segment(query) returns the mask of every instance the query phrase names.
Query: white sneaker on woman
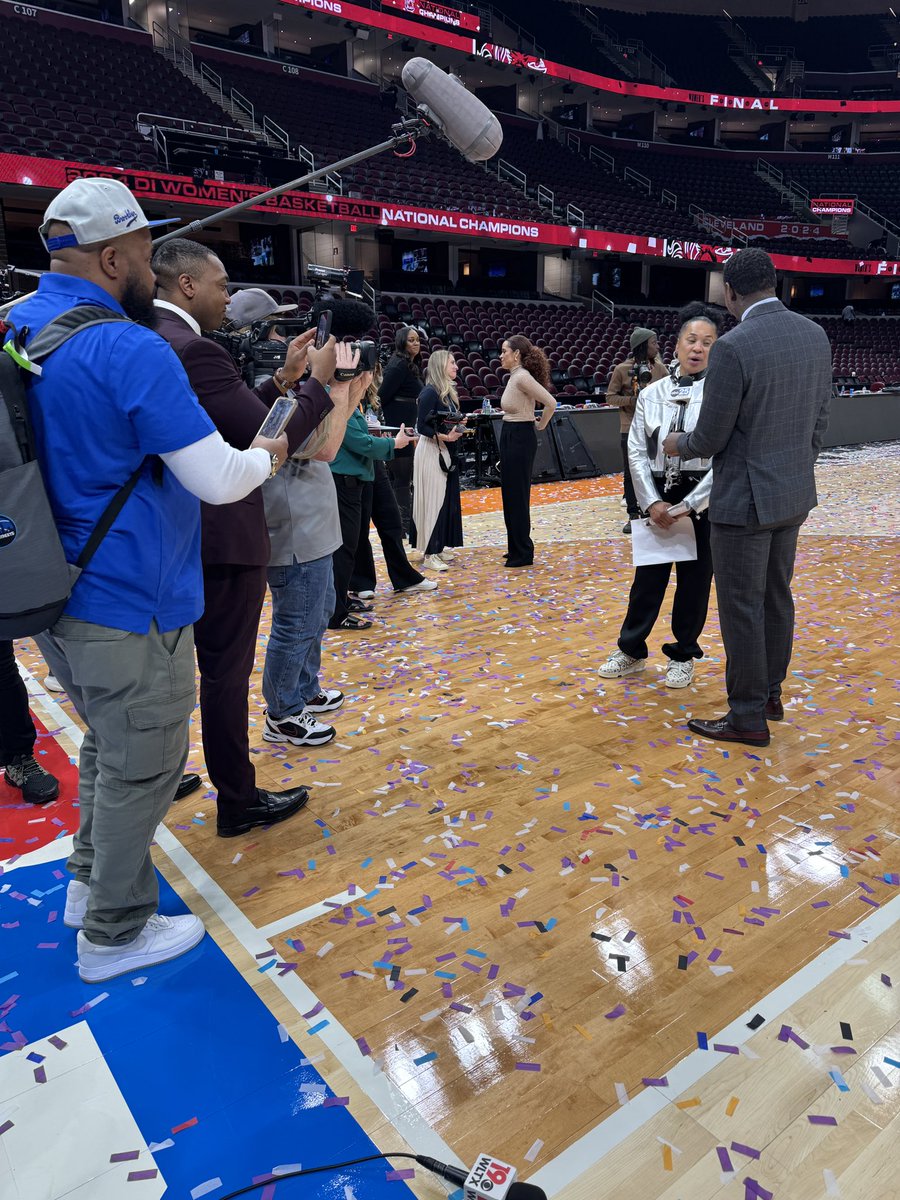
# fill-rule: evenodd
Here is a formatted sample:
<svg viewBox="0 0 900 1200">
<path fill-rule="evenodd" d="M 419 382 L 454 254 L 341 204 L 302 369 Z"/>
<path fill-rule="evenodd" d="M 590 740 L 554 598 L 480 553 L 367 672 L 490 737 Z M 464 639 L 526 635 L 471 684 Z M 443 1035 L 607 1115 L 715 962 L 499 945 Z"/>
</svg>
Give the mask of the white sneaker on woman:
<svg viewBox="0 0 900 1200">
<path fill-rule="evenodd" d="M 634 658 L 617 649 L 599 669 L 598 673 L 602 678 L 614 679 L 623 677 L 627 675 L 643 671 L 645 666 L 645 660 Z"/>
<path fill-rule="evenodd" d="M 412 592 L 429 592 L 437 589 L 438 585 L 435 580 L 422 579 L 420 582 L 397 589 L 395 589 L 398 594 L 404 594 Z"/>
<path fill-rule="evenodd" d="M 431 555 L 425 557 L 422 563 L 422 568 L 438 571 L 446 571 L 449 569 L 446 563 L 437 555 Z"/>
<path fill-rule="evenodd" d="M 446 547 L 439 553 L 439 557 L 446 562 L 452 562 L 457 556 L 457 551 L 451 548 Z"/>
<path fill-rule="evenodd" d="M 176 958 L 197 946 L 204 936 L 205 929 L 201 920 L 192 914 L 169 917 L 157 914 L 150 917 L 136 939 L 125 945 L 98 945 L 90 942 L 81 930 L 77 936 L 78 971 L 81 980 L 87 983 L 101 983 L 131 971 L 161 964 Z"/>
<path fill-rule="evenodd" d="M 683 688 L 688 686 L 693 682 L 694 668 L 694 663 L 692 659 L 684 662 L 678 662 L 670 660 L 666 670 L 665 681 L 666 686 L 672 688 Z"/>
</svg>

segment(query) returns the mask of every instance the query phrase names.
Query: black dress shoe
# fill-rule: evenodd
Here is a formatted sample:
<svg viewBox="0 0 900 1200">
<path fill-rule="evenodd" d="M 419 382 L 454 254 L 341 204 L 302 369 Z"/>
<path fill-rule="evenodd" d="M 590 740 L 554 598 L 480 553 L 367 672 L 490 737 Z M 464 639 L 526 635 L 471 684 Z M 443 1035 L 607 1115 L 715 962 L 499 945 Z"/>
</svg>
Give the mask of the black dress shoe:
<svg viewBox="0 0 900 1200">
<path fill-rule="evenodd" d="M 186 773 L 182 778 L 176 790 L 173 802 L 177 802 L 197 790 L 202 786 L 202 780 L 199 774 L 191 773 Z"/>
<path fill-rule="evenodd" d="M 783 705 L 780 699 L 769 699 L 765 706 L 765 716 L 768 721 L 781 721 L 784 717 L 784 710 Z"/>
<path fill-rule="evenodd" d="M 241 835 L 256 827 L 275 824 L 287 819 L 305 806 L 309 797 L 308 789 L 302 786 L 283 792 L 272 792 L 257 788 L 257 803 L 245 808 L 239 821 L 232 823 L 217 822 L 217 834 L 221 837 L 232 837 Z"/>
<path fill-rule="evenodd" d="M 510 559 L 507 559 L 505 564 L 508 569 L 516 569 L 533 566 L 533 560 L 521 561 L 514 561 Z"/>
<path fill-rule="evenodd" d="M 761 747 L 767 746 L 770 741 L 769 729 L 759 730 L 739 730 L 730 725 L 726 718 L 715 720 L 706 720 L 692 719 L 688 721 L 688 728 L 699 736 L 715 740 L 734 742 Z"/>
</svg>

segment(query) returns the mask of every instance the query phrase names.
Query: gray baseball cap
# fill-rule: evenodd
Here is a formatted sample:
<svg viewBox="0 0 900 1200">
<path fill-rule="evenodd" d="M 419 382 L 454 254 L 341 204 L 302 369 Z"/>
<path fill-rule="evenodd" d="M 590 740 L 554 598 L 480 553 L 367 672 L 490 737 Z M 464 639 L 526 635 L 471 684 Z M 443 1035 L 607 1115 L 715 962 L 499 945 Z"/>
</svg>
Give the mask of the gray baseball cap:
<svg viewBox="0 0 900 1200">
<path fill-rule="evenodd" d="M 81 246 L 102 243 L 141 229 L 176 223 L 180 218 L 149 221 L 131 191 L 121 182 L 112 178 L 89 177 L 74 180 L 53 199 L 47 209 L 39 232 L 46 249 L 52 251 L 71 246 Z M 52 222 L 62 222 L 69 226 L 72 233 L 48 239 L 47 230 Z"/>
<path fill-rule="evenodd" d="M 272 316 L 288 313 L 297 310 L 297 303 L 278 304 L 274 298 L 264 290 L 259 288 L 247 288 L 233 294 L 226 311 L 226 318 L 239 328 Z"/>
</svg>

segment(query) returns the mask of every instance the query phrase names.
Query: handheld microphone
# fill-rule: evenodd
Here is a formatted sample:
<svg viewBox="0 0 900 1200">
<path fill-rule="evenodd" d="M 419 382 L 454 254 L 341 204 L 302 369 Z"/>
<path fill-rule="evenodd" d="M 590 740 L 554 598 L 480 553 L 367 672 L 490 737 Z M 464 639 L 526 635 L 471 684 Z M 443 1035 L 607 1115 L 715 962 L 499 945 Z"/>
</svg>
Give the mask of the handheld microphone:
<svg viewBox="0 0 900 1200">
<path fill-rule="evenodd" d="M 455 1167 L 426 1156 L 414 1156 L 417 1163 L 438 1176 L 463 1188 L 465 1200 L 547 1200 L 546 1193 L 535 1185 L 516 1180 L 516 1169 L 487 1153 L 479 1155 L 471 1171 Z"/>
<path fill-rule="evenodd" d="M 470 162 L 479 162 L 492 158 L 501 147 L 503 134 L 499 121 L 483 103 L 467 89 L 455 75 L 449 75 L 427 59 L 417 57 L 408 61 L 402 71 L 403 86 L 410 94 L 427 120 Z"/>
</svg>

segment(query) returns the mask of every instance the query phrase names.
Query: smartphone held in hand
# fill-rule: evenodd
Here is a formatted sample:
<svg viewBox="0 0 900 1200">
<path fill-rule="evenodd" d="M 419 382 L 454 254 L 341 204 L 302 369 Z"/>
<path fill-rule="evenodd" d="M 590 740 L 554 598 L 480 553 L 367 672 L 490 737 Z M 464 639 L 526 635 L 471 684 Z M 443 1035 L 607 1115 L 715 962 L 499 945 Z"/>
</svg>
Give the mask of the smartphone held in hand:
<svg viewBox="0 0 900 1200">
<path fill-rule="evenodd" d="M 297 407 L 297 401 L 295 397 L 284 396 L 280 398 L 274 403 L 256 436 L 271 439 L 277 439 L 284 431 Z"/>
</svg>

